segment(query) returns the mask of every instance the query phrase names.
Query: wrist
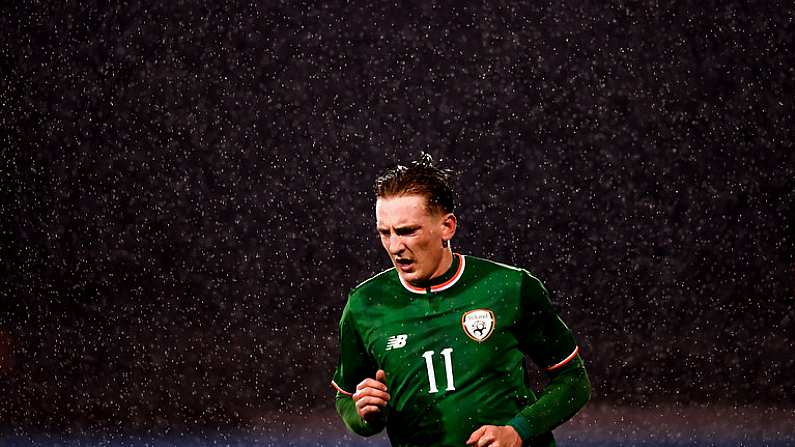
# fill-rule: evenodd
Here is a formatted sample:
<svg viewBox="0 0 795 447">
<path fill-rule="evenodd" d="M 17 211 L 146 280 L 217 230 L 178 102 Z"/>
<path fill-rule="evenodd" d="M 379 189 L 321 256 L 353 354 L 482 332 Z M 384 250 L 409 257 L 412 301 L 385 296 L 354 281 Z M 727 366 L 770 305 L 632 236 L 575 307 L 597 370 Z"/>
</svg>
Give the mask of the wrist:
<svg viewBox="0 0 795 447">
<path fill-rule="evenodd" d="M 512 445 L 514 447 L 521 447 L 523 444 L 523 440 L 522 438 L 514 427 L 510 425 L 506 425 L 506 430 L 507 430 L 511 433 L 513 438 Z"/>
<path fill-rule="evenodd" d="M 531 431 L 531 428 L 529 423 L 522 415 L 518 415 L 506 424 L 507 426 L 512 428 L 516 433 L 522 443 L 528 439 Z"/>
</svg>

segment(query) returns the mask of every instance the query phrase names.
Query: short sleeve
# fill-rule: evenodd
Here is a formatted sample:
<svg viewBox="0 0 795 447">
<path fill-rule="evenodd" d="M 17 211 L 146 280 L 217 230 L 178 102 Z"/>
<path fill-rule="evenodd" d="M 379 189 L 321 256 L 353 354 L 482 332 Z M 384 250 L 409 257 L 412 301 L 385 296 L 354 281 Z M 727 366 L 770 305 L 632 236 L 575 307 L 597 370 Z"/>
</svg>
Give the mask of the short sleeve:
<svg viewBox="0 0 795 447">
<path fill-rule="evenodd" d="M 365 348 L 350 310 L 350 299 L 343 311 L 339 326 L 340 330 L 339 337 L 339 354 L 337 366 L 331 384 L 340 393 L 351 396 L 356 390 L 357 383 L 372 375 L 376 368 Z"/>
<path fill-rule="evenodd" d="M 570 330 L 553 309 L 548 292 L 541 281 L 526 272 L 523 272 L 521 290 L 521 314 L 516 334 L 522 351 L 527 355 L 541 368 L 546 372 L 551 372 L 563 367 L 577 357 L 578 349 L 576 342 Z"/>
</svg>

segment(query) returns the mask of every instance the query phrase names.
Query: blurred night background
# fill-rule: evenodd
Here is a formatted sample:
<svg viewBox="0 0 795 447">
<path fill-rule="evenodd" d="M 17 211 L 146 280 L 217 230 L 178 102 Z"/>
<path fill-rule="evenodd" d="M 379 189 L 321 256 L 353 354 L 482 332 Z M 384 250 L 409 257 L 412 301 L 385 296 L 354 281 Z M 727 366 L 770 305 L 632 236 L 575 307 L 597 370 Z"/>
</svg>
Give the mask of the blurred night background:
<svg viewBox="0 0 795 447">
<path fill-rule="evenodd" d="M 594 385 L 593 401 L 571 426 L 596 431 L 606 415 L 624 421 L 639 413 L 697 424 L 771 424 L 789 429 L 759 435 L 794 440 L 795 412 L 795 198 L 793 6 L 790 2 L 487 2 L 474 6 L 428 2 L 385 3 L 217 2 L 30 2 L 5 2 L 0 15 L 2 71 L 0 82 L 0 216 L 0 430 L 9 433 L 192 433 L 199 429 L 342 434 L 329 382 L 337 356 L 337 321 L 350 288 L 390 266 L 375 235 L 372 183 L 377 173 L 426 151 L 460 174 L 456 251 L 525 267 L 545 281 L 561 314 L 577 335 Z"/>
</svg>

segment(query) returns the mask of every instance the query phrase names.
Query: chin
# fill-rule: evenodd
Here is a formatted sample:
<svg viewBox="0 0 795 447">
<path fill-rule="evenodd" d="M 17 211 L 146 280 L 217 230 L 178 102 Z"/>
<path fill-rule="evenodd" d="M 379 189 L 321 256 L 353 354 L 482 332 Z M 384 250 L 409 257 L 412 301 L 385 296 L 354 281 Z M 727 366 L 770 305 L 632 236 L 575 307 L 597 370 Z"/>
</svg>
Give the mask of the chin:
<svg viewBox="0 0 795 447">
<path fill-rule="evenodd" d="M 411 273 L 403 276 L 403 279 L 407 282 L 415 286 L 419 286 L 426 281 L 421 275 L 416 272 Z"/>
<path fill-rule="evenodd" d="M 415 272 L 411 272 L 409 273 L 403 272 L 398 269 L 397 268 L 399 276 L 406 282 L 412 283 L 416 280 L 416 276 Z"/>
</svg>

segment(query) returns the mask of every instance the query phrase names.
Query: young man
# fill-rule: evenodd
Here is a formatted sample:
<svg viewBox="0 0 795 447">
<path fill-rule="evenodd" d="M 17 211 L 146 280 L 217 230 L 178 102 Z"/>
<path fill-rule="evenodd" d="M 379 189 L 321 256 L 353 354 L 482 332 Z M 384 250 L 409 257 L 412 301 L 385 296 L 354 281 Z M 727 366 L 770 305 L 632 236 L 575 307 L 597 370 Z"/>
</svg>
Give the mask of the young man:
<svg viewBox="0 0 795 447">
<path fill-rule="evenodd" d="M 573 416 L 590 398 L 590 383 L 571 332 L 553 310 L 546 290 L 539 280 L 521 269 L 451 252 L 450 243 L 456 231 L 457 219 L 453 212 L 452 178 L 448 171 L 437 168 L 427 154 L 407 167 L 399 166 L 378 178 L 375 185 L 377 229 L 383 246 L 395 267 L 360 284 L 351 292 L 340 322 L 340 354 L 332 385 L 337 389 L 336 408 L 348 429 L 368 437 L 386 427 L 392 446 L 554 446 L 551 430 Z M 537 398 L 525 383 L 525 355 L 534 361 L 546 374 L 550 381 Z"/>
</svg>

